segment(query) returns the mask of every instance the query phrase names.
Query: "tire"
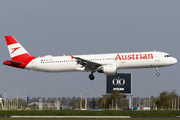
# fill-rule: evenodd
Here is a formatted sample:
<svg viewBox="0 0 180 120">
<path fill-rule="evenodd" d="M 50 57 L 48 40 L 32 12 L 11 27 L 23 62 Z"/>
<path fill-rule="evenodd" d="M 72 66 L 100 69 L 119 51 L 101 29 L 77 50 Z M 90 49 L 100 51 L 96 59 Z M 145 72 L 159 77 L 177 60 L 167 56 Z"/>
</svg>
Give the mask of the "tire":
<svg viewBox="0 0 180 120">
<path fill-rule="evenodd" d="M 94 78 L 95 78 L 93 74 L 90 74 L 89 77 L 90 80 L 94 80 Z"/>
<path fill-rule="evenodd" d="M 158 72 L 155 74 L 158 76 L 160 76 L 160 73 Z"/>
</svg>

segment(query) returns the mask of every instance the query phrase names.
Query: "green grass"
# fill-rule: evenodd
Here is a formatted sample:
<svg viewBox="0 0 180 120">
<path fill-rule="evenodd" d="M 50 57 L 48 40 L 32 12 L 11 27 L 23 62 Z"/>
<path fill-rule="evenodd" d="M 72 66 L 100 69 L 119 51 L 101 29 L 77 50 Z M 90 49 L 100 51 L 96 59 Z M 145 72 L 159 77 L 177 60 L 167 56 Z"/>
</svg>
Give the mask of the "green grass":
<svg viewBox="0 0 180 120">
<path fill-rule="evenodd" d="M 103 119 L 108 120 L 128 120 L 126 119 L 135 120 L 180 120 L 180 118 L 105 118 L 107 119 L 103 118 L 101 119 L 97 118 L 99 119 L 96 119 L 92 118 L 94 119 L 90 118 L 0 118 L 2 120 L 45 120 L 43 119 L 48 120 L 105 120 Z"/>
<path fill-rule="evenodd" d="M 141 111 L 130 111 L 114 110 L 110 110 L 94 111 L 86 110 L 88 111 L 74 110 L 40 110 L 18 110 L 20 111 L 14 110 L 8 111 L 0 111 L 0 116 L 180 116 L 180 110 L 159 110 Z"/>
</svg>

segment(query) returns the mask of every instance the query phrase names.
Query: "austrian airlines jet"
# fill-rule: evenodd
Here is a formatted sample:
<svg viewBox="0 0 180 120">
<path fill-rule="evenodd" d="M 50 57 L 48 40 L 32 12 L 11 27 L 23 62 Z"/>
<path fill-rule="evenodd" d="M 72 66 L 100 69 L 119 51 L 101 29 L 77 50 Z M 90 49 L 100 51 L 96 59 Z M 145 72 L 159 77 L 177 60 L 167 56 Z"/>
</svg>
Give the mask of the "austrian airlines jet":
<svg viewBox="0 0 180 120">
<path fill-rule="evenodd" d="M 97 72 L 106 74 L 107 75 L 113 75 L 117 74 L 117 69 L 128 69 L 147 68 L 156 68 L 156 75 L 159 76 L 158 68 L 161 67 L 169 66 L 174 64 L 178 61 L 176 59 L 172 57 L 168 54 L 163 52 L 158 52 L 154 51 L 150 52 L 144 52 L 122 53 L 104 54 L 82 55 L 58 56 L 53 56 L 49 55 L 42 57 L 34 57 L 29 54 L 13 36 L 5 36 L 11 59 L 12 60 L 6 60 L 3 65 L 6 65 L 18 68 L 26 69 L 34 71 L 49 72 L 63 72 L 82 71 L 90 72 L 92 73 L 88 76 L 93 81 L 94 77 L 93 73 L 97 71 Z"/>
</svg>

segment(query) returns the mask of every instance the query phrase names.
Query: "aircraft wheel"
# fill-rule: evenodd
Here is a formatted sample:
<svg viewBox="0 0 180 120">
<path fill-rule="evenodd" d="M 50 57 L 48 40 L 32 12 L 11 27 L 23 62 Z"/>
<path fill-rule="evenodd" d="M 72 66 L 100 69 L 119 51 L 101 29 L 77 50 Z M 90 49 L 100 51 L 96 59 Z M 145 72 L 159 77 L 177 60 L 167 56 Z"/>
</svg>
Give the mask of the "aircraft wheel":
<svg viewBox="0 0 180 120">
<path fill-rule="evenodd" d="M 155 74 L 158 76 L 160 76 L 160 73 L 158 72 Z"/>
<path fill-rule="evenodd" d="M 92 74 L 90 74 L 89 77 L 90 80 L 94 80 L 94 75 Z"/>
</svg>

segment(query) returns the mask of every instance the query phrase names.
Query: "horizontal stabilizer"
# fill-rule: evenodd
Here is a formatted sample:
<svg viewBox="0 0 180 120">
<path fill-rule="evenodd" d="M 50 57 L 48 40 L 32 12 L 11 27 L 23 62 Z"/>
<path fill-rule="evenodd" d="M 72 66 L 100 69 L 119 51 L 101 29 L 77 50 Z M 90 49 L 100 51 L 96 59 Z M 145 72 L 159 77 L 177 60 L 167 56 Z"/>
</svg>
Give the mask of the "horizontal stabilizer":
<svg viewBox="0 0 180 120">
<path fill-rule="evenodd" d="M 5 60 L 3 64 L 6 65 L 14 67 L 18 67 L 24 63 L 20 62 L 10 60 L 6 60 L 6 62 Z"/>
</svg>

